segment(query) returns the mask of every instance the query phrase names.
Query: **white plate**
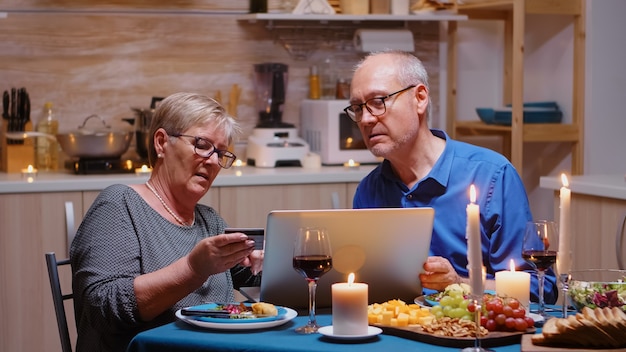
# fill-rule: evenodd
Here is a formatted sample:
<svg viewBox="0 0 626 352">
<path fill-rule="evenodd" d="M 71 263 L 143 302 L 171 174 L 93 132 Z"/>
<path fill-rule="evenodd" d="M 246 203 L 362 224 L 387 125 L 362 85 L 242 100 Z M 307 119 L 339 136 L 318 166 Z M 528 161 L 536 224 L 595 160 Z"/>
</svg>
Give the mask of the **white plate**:
<svg viewBox="0 0 626 352">
<path fill-rule="evenodd" d="M 225 323 L 199 320 L 191 316 L 185 316 L 181 314 L 181 310 L 178 310 L 175 314 L 177 318 L 191 325 L 206 328 L 225 330 L 250 330 L 268 328 L 282 325 L 297 317 L 297 312 L 291 308 L 281 307 L 287 312 L 279 319 L 268 321 L 257 322 Z"/>
<path fill-rule="evenodd" d="M 318 333 L 330 338 L 344 340 L 357 340 L 370 338 L 375 336 L 381 333 L 382 329 L 372 326 L 368 326 L 368 330 L 366 334 L 362 335 L 335 335 L 333 331 L 333 326 L 331 325 L 329 326 L 325 326 L 318 329 Z"/>
<path fill-rule="evenodd" d="M 534 321 L 535 323 L 542 322 L 546 319 L 540 315 L 535 313 L 527 313 L 527 316 L 531 317 Z"/>
</svg>

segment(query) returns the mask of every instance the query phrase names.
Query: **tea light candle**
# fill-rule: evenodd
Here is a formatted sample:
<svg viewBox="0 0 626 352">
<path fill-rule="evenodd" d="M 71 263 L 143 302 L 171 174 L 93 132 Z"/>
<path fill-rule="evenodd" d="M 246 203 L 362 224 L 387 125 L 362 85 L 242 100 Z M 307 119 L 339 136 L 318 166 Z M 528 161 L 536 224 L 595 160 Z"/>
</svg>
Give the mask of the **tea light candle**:
<svg viewBox="0 0 626 352">
<path fill-rule="evenodd" d="M 140 168 L 136 168 L 135 170 L 135 174 L 138 176 L 149 176 L 153 170 L 146 165 L 142 165 L 142 167 Z"/>
<path fill-rule="evenodd" d="M 466 212 L 467 218 L 466 233 L 466 237 L 468 244 L 468 266 L 470 281 L 471 292 L 475 295 L 480 295 L 484 292 L 483 285 L 483 274 L 482 251 L 480 225 L 480 209 L 476 203 L 476 190 L 473 184 L 470 187 L 470 204 L 467 205 Z"/>
<path fill-rule="evenodd" d="M 569 242 L 570 232 L 570 209 L 571 191 L 568 187 L 569 185 L 568 180 L 565 174 L 561 174 L 562 183 L 563 185 L 560 189 L 560 206 L 559 229 L 559 235 L 558 256 L 556 265 L 558 274 L 568 274 L 571 270 L 571 250 Z"/>
<path fill-rule="evenodd" d="M 495 273 L 496 295 L 510 297 L 517 299 L 524 308 L 528 311 L 530 298 L 530 284 L 531 276 L 529 273 L 521 271 L 515 271 L 515 265 L 513 259 L 510 260 L 510 271 L 502 271 Z"/>
<path fill-rule="evenodd" d="M 238 168 L 238 167 L 242 167 L 247 165 L 246 162 L 245 162 L 240 159 L 236 159 L 234 163 L 233 162 L 233 167 Z"/>
<path fill-rule="evenodd" d="M 350 159 L 342 165 L 344 165 L 344 168 L 346 168 L 354 170 L 358 170 L 360 166 L 360 163 L 356 162 L 352 159 Z"/>
<path fill-rule="evenodd" d="M 31 165 L 28 165 L 27 168 L 21 170 L 22 177 L 29 179 L 36 177 L 38 173 L 38 170 Z M 28 181 L 31 182 L 33 181 Z"/>
<path fill-rule="evenodd" d="M 363 283 L 354 283 L 355 274 L 350 272 L 347 283 L 339 283 L 333 284 L 331 288 L 332 294 L 332 326 L 334 335 L 363 335 L 367 334 L 368 328 L 367 307 L 368 309 L 368 285 Z"/>
</svg>

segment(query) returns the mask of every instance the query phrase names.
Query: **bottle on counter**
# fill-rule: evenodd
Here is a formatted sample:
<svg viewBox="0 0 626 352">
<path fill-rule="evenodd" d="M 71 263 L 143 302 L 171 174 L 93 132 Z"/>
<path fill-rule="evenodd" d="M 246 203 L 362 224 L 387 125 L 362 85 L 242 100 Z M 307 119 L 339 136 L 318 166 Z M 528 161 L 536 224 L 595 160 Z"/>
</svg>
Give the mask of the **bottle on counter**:
<svg viewBox="0 0 626 352">
<path fill-rule="evenodd" d="M 322 65 L 320 74 L 321 86 L 321 99 L 336 99 L 336 94 L 337 72 L 334 66 L 333 60 L 329 57 L 324 60 Z"/>
<path fill-rule="evenodd" d="M 318 69 L 316 65 L 314 65 L 310 67 L 309 83 L 309 99 L 313 99 L 315 100 L 320 99 L 320 91 L 321 89 L 320 84 L 320 80 L 318 72 Z"/>
<path fill-rule="evenodd" d="M 36 166 L 39 170 L 46 171 L 54 171 L 58 169 L 59 146 L 57 141 L 44 137 L 37 137 L 36 146 Z M 54 119 L 51 102 L 46 102 L 44 105 L 43 115 L 36 127 L 37 131 L 57 136 L 59 124 L 58 121 Z"/>
</svg>

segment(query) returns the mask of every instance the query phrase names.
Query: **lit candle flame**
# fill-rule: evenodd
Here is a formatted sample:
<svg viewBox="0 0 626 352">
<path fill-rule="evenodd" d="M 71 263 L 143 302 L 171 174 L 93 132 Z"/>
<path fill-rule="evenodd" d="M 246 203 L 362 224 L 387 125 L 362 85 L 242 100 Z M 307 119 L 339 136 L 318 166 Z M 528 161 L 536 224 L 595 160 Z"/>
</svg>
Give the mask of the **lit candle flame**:
<svg viewBox="0 0 626 352">
<path fill-rule="evenodd" d="M 476 190 L 474 185 L 472 184 L 470 187 L 470 199 L 471 203 L 475 203 L 476 201 Z"/>
<path fill-rule="evenodd" d="M 350 273 L 348 277 L 348 285 L 350 286 L 354 283 L 355 277 L 354 273 Z"/>
<path fill-rule="evenodd" d="M 355 164 L 354 160 L 353 159 L 349 159 L 348 164 L 350 166 L 354 166 Z"/>
<path fill-rule="evenodd" d="M 143 172 L 147 172 L 148 170 L 148 169 L 147 165 L 143 164 L 145 165 L 142 165 L 141 170 Z"/>
<path fill-rule="evenodd" d="M 510 262 L 510 270 L 511 272 L 515 272 L 515 264 L 513 259 L 511 259 Z"/>
<path fill-rule="evenodd" d="M 27 171 L 28 173 L 32 173 L 34 171 L 34 167 L 32 165 L 28 165 L 27 167 Z"/>
<path fill-rule="evenodd" d="M 561 176 L 562 184 L 564 187 L 568 187 L 569 185 L 569 183 L 566 175 L 564 174 L 566 173 L 562 173 Z"/>
</svg>

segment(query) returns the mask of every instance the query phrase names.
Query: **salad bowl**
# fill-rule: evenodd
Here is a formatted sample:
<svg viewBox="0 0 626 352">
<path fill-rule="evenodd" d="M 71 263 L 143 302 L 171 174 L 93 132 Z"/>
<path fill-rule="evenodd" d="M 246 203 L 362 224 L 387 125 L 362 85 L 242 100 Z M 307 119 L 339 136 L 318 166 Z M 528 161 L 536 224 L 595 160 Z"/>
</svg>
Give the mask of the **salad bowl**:
<svg viewBox="0 0 626 352">
<path fill-rule="evenodd" d="M 593 308 L 618 307 L 626 312 L 626 270 L 596 269 L 572 271 L 568 294 L 572 304 L 579 312 L 585 307 Z"/>
</svg>

